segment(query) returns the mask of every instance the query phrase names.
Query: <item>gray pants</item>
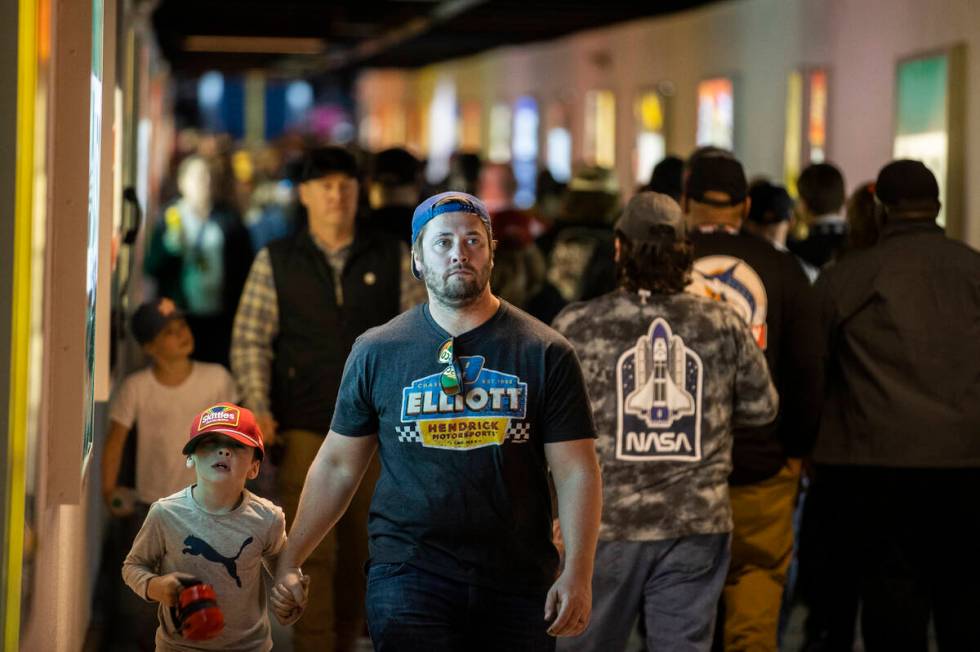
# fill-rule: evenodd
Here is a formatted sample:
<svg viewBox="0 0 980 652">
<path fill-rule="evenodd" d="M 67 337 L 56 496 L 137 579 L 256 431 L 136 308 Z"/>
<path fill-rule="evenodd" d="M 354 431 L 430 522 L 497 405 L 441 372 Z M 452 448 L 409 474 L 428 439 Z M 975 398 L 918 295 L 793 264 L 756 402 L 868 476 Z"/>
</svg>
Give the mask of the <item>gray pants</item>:
<svg viewBox="0 0 980 652">
<path fill-rule="evenodd" d="M 718 603 L 730 562 L 730 534 L 692 536 L 652 542 L 599 541 L 593 580 L 593 609 L 590 625 L 579 637 L 558 639 L 558 652 L 618 652 L 625 649 L 630 632 L 638 616 L 643 617 L 646 627 L 646 644 L 648 652 L 710 651 Z"/>
</svg>

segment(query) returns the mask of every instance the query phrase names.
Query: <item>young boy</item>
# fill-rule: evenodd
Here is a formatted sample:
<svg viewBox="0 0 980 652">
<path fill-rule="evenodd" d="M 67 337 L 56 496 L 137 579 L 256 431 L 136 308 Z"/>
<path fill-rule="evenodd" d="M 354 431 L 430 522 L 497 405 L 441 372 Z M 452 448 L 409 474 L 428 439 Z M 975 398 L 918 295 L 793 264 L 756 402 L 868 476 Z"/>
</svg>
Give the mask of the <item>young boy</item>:
<svg viewBox="0 0 980 652">
<path fill-rule="evenodd" d="M 163 651 L 214 649 L 265 652 L 272 648 L 266 593 L 261 568 L 273 573 L 276 558 L 286 543 L 285 516 L 279 507 L 245 489 L 246 480 L 256 478 L 264 452 L 262 433 L 251 410 L 221 402 L 201 412 L 192 422 L 190 437 L 182 451 L 196 474 L 196 483 L 153 503 L 121 571 L 128 586 L 145 600 L 159 602 L 156 650 Z M 226 624 L 220 633 L 212 639 L 189 641 L 183 637 L 171 608 L 177 606 L 184 580 L 195 578 L 213 586 Z M 302 610 L 301 605 L 276 603 L 276 614 L 282 621 Z"/>
<path fill-rule="evenodd" d="M 102 485 L 103 495 L 111 511 L 118 516 L 125 516 L 129 510 L 116 499 L 119 495 L 118 478 L 123 449 L 133 425 L 138 426 L 135 482 L 137 513 L 145 513 L 146 506 L 158 499 L 170 495 L 191 483 L 195 475 L 186 466 L 173 439 L 175 433 L 183 431 L 193 416 L 208 406 L 224 401 L 236 402 L 238 398 L 236 386 L 228 371 L 218 364 L 198 362 L 190 359 L 196 343 L 184 317 L 171 299 L 164 297 L 141 305 L 133 315 L 131 327 L 134 336 L 152 362 L 149 367 L 129 375 L 116 392 L 110 408 L 110 429 L 105 446 L 102 463 Z"/>
</svg>

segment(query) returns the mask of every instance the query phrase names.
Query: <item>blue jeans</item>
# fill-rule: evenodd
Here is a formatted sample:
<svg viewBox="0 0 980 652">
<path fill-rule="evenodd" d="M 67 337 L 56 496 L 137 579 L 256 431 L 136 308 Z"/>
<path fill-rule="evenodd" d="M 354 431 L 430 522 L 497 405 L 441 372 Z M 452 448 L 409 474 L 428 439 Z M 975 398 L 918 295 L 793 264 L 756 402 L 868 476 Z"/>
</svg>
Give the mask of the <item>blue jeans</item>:
<svg viewBox="0 0 980 652">
<path fill-rule="evenodd" d="M 553 652 L 556 640 L 547 634 L 548 623 L 544 619 L 545 593 L 530 595 L 508 593 L 443 577 L 407 564 L 372 563 L 368 571 L 366 609 L 369 632 L 376 652 L 467 652 L 484 650 L 488 652 Z"/>
<path fill-rule="evenodd" d="M 559 639 L 558 652 L 619 652 L 625 649 L 630 632 L 638 615 L 644 618 L 646 629 L 646 648 L 648 652 L 710 651 L 718 604 L 730 561 L 730 534 L 691 536 L 651 542 L 599 541 L 593 579 L 593 609 L 590 624 L 580 637 Z"/>
</svg>

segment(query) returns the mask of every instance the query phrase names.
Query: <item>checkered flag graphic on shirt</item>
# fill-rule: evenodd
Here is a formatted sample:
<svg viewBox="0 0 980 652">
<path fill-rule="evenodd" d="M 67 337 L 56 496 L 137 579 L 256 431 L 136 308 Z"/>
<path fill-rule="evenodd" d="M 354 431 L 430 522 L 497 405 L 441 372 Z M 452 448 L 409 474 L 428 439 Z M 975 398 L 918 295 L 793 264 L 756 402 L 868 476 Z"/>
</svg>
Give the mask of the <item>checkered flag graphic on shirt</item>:
<svg viewBox="0 0 980 652">
<path fill-rule="evenodd" d="M 395 428 L 398 435 L 398 441 L 400 442 L 413 443 L 411 442 L 422 443 L 422 438 L 415 425 L 414 424 L 406 426 L 396 426 Z"/>
<path fill-rule="evenodd" d="M 507 437 L 515 443 L 523 443 L 529 441 L 530 435 L 530 424 L 526 422 L 513 422 L 513 420 L 507 429 Z"/>
</svg>

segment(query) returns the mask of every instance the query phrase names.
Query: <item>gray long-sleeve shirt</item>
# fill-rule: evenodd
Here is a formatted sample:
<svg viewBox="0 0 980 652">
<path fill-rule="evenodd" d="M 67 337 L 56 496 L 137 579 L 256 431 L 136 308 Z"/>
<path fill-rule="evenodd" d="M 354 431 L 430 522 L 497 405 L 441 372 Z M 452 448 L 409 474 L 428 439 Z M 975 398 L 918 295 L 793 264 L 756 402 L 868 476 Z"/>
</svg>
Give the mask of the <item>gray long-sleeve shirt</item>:
<svg viewBox="0 0 980 652">
<path fill-rule="evenodd" d="M 202 641 L 190 641 L 180 636 L 171 610 L 161 604 L 158 611 L 160 625 L 156 634 L 157 651 L 236 650 L 254 652 L 266 652 L 272 648 L 266 593 L 262 575 L 263 567 L 272 575 L 276 558 L 286 544 L 285 521 L 281 508 L 246 490 L 241 504 L 233 511 L 223 514 L 210 514 L 198 505 L 188 488 L 153 503 L 122 568 L 123 579 L 132 590 L 145 599 L 148 581 L 156 576 L 178 571 L 188 573 L 213 586 L 225 621 L 224 629 L 216 638 Z"/>
</svg>

